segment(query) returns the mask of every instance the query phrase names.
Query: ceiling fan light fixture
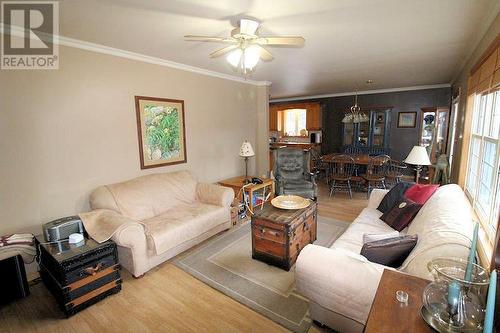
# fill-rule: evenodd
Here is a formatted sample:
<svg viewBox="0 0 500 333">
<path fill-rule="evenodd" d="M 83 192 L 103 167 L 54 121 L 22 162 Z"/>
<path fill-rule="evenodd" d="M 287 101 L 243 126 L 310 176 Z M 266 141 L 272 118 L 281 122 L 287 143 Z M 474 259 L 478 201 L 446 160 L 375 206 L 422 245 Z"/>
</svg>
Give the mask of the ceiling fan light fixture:
<svg viewBox="0 0 500 333">
<path fill-rule="evenodd" d="M 248 35 L 255 35 L 255 33 L 257 29 L 259 26 L 259 22 L 255 21 L 256 20 L 245 19 L 241 19 L 240 22 L 240 33 Z"/>
<path fill-rule="evenodd" d="M 226 58 L 229 63 L 234 67 L 239 67 L 243 51 L 239 48 L 232 51 L 228 54 Z"/>
<path fill-rule="evenodd" d="M 247 47 L 244 51 L 244 64 L 243 64 L 246 69 L 253 69 L 257 64 L 260 58 L 260 51 L 258 46 L 254 45 Z"/>
<path fill-rule="evenodd" d="M 288 47 L 303 47 L 305 39 L 300 36 L 259 36 L 258 32 L 260 24 L 257 20 L 249 18 L 240 19 L 239 26 L 231 31 L 231 37 L 188 35 L 183 36 L 189 41 L 210 42 L 229 44 L 223 48 L 215 51 L 210 54 L 211 59 L 227 54 L 226 59 L 230 64 L 234 70 L 242 73 L 246 76 L 250 72 L 252 72 L 261 59 L 264 61 L 269 61 L 273 60 L 273 55 L 265 48 L 275 46 Z"/>
</svg>

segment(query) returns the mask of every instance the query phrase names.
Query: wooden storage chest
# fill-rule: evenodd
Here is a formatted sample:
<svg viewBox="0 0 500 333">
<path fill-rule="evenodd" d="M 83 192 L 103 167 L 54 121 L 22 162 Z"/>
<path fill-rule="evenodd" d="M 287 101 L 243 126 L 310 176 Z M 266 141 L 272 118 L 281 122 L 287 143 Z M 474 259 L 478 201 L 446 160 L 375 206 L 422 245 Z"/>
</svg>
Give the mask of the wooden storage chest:
<svg viewBox="0 0 500 333">
<path fill-rule="evenodd" d="M 288 271 L 294 264 L 300 252 L 306 245 L 314 242 L 317 237 L 317 202 L 312 202 L 308 208 L 297 210 L 286 210 L 275 208 L 270 204 L 266 204 L 262 210 L 256 210 L 251 222 L 252 230 L 252 258 L 271 264 L 284 269 Z"/>
<path fill-rule="evenodd" d="M 63 311 L 68 317 L 80 311 L 110 295 L 120 292 L 122 280 L 120 276 L 116 244 L 112 240 L 100 244 L 91 239 L 85 239 L 85 244 L 78 247 L 64 243 L 46 244 L 42 235 L 36 236 L 37 253 L 40 269 L 40 275 L 45 285 L 54 296 Z"/>
</svg>

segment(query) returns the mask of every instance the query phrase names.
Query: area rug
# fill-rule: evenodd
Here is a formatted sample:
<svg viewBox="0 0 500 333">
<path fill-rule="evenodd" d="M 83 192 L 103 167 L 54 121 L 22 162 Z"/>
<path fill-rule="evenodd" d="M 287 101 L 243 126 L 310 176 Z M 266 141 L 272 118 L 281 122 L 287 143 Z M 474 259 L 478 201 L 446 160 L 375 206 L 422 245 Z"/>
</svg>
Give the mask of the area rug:
<svg viewBox="0 0 500 333">
<path fill-rule="evenodd" d="M 208 241 L 203 246 L 190 250 L 179 256 L 173 261 L 175 265 L 205 283 L 258 312 L 294 332 L 307 332 L 311 325 L 311 321 L 308 314 L 308 300 L 295 293 L 294 272 L 294 267 L 288 272 L 279 268 L 252 259 L 251 236 L 251 226 L 249 221 L 237 227 Z M 345 230 L 349 223 L 318 216 L 318 238 L 314 244 L 329 247 Z"/>
</svg>

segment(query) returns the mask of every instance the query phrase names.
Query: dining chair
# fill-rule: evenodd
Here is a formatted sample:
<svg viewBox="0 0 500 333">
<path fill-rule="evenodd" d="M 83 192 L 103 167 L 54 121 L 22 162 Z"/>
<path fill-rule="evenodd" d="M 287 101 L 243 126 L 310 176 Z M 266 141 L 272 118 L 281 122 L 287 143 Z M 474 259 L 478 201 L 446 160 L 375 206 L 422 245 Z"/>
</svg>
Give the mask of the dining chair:
<svg viewBox="0 0 500 333">
<path fill-rule="evenodd" d="M 329 167 L 328 163 L 324 161 L 324 156 L 326 155 L 321 155 L 319 152 L 314 149 L 311 149 L 311 156 L 312 172 L 314 172 L 318 174 L 317 179 L 321 178 L 322 174 L 324 174 L 326 182 L 328 185 L 329 177 L 328 179 L 329 173 Z"/>
<path fill-rule="evenodd" d="M 351 199 L 352 199 L 352 191 L 351 182 L 354 170 L 355 164 L 354 157 L 347 155 L 338 155 L 333 158 L 330 163 L 330 196 L 334 195 L 337 190 L 344 190 L 348 192 Z"/>
<path fill-rule="evenodd" d="M 351 155 L 357 155 L 362 154 L 362 150 L 360 148 L 352 146 L 349 146 L 344 149 L 344 154 Z"/>
<path fill-rule="evenodd" d="M 396 185 L 397 183 L 401 182 L 402 178 L 403 178 L 405 169 L 407 169 L 407 165 L 404 162 L 396 160 L 391 159 L 388 163 L 387 167 L 386 176 L 386 186 L 392 187 Z"/>
<path fill-rule="evenodd" d="M 371 158 L 367 167 L 366 173 L 361 175 L 367 184 L 367 197 L 369 198 L 372 189 L 379 188 L 386 189 L 386 174 L 388 163 L 391 158 L 386 155 L 380 155 Z"/>
</svg>

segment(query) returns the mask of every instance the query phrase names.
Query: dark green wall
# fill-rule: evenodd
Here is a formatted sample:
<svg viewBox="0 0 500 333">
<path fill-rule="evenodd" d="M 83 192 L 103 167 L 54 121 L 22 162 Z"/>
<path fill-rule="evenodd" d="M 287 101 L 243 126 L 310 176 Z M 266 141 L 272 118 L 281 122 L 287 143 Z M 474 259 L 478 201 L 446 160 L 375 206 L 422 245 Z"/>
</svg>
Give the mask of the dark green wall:
<svg viewBox="0 0 500 333">
<path fill-rule="evenodd" d="M 390 118 L 390 122 L 389 145 L 391 157 L 400 160 L 405 158 L 413 145 L 418 144 L 419 134 L 419 129 L 418 124 L 420 117 L 421 108 L 426 107 L 450 106 L 451 94 L 451 88 L 435 88 L 437 89 L 416 90 L 396 92 L 369 94 L 358 96 L 358 104 L 364 108 L 383 106 L 392 107 Z M 354 103 L 354 95 L 350 96 L 346 96 L 317 99 L 322 104 L 323 128 L 323 136 L 322 153 L 340 152 L 342 145 L 342 119 L 345 111 L 349 109 Z M 397 120 L 399 112 L 412 112 L 417 111 L 417 127 L 408 129 L 397 128 Z"/>
</svg>

